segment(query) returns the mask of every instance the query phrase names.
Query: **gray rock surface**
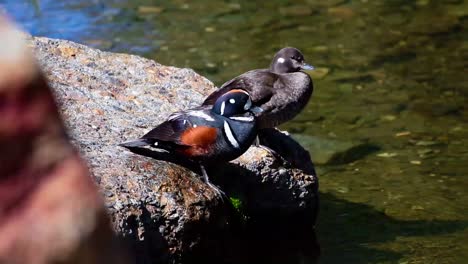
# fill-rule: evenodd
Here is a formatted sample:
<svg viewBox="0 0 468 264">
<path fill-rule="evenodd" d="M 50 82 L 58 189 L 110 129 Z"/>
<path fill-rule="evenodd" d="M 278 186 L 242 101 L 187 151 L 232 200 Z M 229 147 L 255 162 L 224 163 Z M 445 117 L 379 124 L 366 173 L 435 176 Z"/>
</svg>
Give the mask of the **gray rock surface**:
<svg viewBox="0 0 468 264">
<path fill-rule="evenodd" d="M 294 236 L 305 252 L 300 256 L 309 255 L 313 258 L 317 254 L 313 229 L 317 206 L 317 179 L 307 152 L 301 148 L 305 164 L 309 171 L 293 168 L 294 162 L 282 162 L 274 159 L 264 150 L 252 147 L 246 154 L 235 161 L 207 169 L 213 182 L 221 187 L 234 201 L 235 207 L 228 201 L 221 201 L 195 172 L 175 164 L 138 155 L 118 147 L 117 144 L 140 136 L 162 121 L 172 112 L 196 106 L 215 88 L 212 83 L 191 70 L 165 66 L 137 56 L 104 52 L 68 41 L 43 38 L 34 38 L 29 42 L 43 70 L 55 91 L 65 123 L 68 127 L 73 143 L 79 148 L 104 196 L 115 230 L 131 244 L 136 255 L 136 263 L 184 263 L 201 261 L 218 263 L 221 259 L 228 263 L 236 261 L 265 260 L 266 256 L 274 258 L 274 246 L 280 246 L 281 235 Z M 259 239 L 265 245 L 252 250 L 253 243 Z M 283 136 L 287 143 L 292 139 L 280 133 L 278 143 Z M 300 248 L 288 246 L 296 252 Z"/>
</svg>

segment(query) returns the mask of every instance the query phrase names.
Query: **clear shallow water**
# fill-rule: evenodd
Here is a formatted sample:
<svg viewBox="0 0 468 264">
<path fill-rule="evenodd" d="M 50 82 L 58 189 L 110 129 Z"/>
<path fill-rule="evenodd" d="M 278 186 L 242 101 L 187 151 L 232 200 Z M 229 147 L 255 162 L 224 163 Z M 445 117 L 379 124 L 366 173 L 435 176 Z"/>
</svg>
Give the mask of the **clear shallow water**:
<svg viewBox="0 0 468 264">
<path fill-rule="evenodd" d="M 468 33 L 468 2 L 460 0 L 428 1 L 363 1 L 330 0 L 326 1 L 245 1 L 157 1 L 53 1 L 49 0 L 25 1 L 0 0 L 0 4 L 27 30 L 35 35 L 69 39 L 106 50 L 140 54 L 164 64 L 193 68 L 218 84 L 250 69 L 266 67 L 271 57 L 279 48 L 288 45 L 300 48 L 310 63 L 319 68 L 314 78 L 316 90 L 307 110 L 282 128 L 307 136 L 318 136 L 322 141 L 345 142 L 365 141 L 378 146 L 379 150 L 351 162 L 336 165 L 318 164 L 322 206 L 318 226 L 318 233 L 323 252 L 321 263 L 467 263 L 468 259 L 468 89 Z M 313 150 L 311 155 L 318 160 L 322 150 Z"/>
</svg>

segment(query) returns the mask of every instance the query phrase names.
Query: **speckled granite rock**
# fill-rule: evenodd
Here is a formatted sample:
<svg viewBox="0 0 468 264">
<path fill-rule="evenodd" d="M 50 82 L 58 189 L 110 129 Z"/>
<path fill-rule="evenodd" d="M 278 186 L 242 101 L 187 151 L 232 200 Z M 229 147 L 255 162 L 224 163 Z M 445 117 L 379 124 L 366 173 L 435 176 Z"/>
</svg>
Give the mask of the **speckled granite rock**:
<svg viewBox="0 0 468 264">
<path fill-rule="evenodd" d="M 72 140 L 80 149 L 101 189 L 111 214 L 115 230 L 133 244 L 137 263 L 170 263 L 206 261 L 217 262 L 221 259 L 228 263 L 241 260 L 262 259 L 260 250 L 252 250 L 252 245 L 245 241 L 256 241 L 254 236 L 265 241 L 268 246 L 282 237 L 266 238 L 265 234 L 292 233 L 295 229 L 303 233 L 306 227 L 313 232 L 313 223 L 317 209 L 317 180 L 307 152 L 301 154 L 313 169 L 306 172 L 286 165 L 272 158 L 262 149 L 252 148 L 242 157 L 232 163 L 209 169 L 209 173 L 214 183 L 219 185 L 241 205 L 234 210 L 230 202 L 223 202 L 202 182 L 197 174 L 181 166 L 137 155 L 118 147 L 119 143 L 138 137 L 165 119 L 171 112 L 196 106 L 215 88 L 212 83 L 191 70 L 164 66 L 153 61 L 136 56 L 103 52 L 67 41 L 42 38 L 33 38 L 30 43 L 45 73 L 55 90 L 65 122 L 69 128 Z"/>
</svg>

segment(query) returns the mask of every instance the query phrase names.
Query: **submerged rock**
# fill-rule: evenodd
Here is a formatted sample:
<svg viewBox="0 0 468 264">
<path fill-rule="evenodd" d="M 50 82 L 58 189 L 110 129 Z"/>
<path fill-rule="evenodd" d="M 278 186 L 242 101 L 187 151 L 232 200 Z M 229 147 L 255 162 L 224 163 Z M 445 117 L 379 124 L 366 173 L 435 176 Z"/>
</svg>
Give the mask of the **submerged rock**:
<svg viewBox="0 0 468 264">
<path fill-rule="evenodd" d="M 136 263 L 183 263 L 218 262 L 223 259 L 225 263 L 258 261 L 272 263 L 303 261 L 305 256 L 314 259 L 318 252 L 313 228 L 317 210 L 317 179 L 309 156 L 301 155 L 308 166 L 294 167 L 294 162 L 283 162 L 275 159 L 261 149 L 253 148 L 234 162 L 207 169 L 214 184 L 220 185 L 237 207 L 232 206 L 229 201 L 220 199 L 200 178 L 195 172 L 176 164 L 137 155 L 118 147 L 117 144 L 140 136 L 162 121 L 174 111 L 197 106 L 205 96 L 215 89 L 212 83 L 197 74 L 193 70 L 164 66 L 153 61 L 136 56 L 104 52 L 68 41 L 43 38 L 32 38 L 31 44 L 39 61 L 54 89 L 61 111 L 74 143 L 85 157 L 97 183 L 101 189 L 115 230 L 131 244 L 136 257 Z M 297 143 L 283 134 L 283 146 L 278 147 L 280 153 L 288 145 L 306 153 Z"/>
<path fill-rule="evenodd" d="M 325 67 L 318 67 L 314 70 L 309 72 L 309 73 L 313 79 L 322 79 L 327 76 L 330 71 L 330 69 Z"/>
<path fill-rule="evenodd" d="M 314 12 L 312 8 L 306 5 L 291 5 L 293 6 L 281 7 L 279 10 L 280 14 L 284 16 L 309 16 L 313 14 Z"/>
<path fill-rule="evenodd" d="M 336 165 L 349 163 L 362 158 L 381 149 L 377 146 L 368 142 L 358 141 L 342 141 L 334 139 L 326 139 L 313 136 L 296 134 L 292 136 L 308 150 L 314 154 L 313 159 L 316 164 Z"/>
</svg>

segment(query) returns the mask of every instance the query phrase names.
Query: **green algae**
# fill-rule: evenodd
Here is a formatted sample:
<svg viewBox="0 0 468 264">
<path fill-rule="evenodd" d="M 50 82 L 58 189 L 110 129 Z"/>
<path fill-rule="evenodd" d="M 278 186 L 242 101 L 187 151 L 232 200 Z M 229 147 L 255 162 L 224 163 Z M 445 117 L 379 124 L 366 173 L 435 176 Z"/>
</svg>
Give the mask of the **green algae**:
<svg viewBox="0 0 468 264">
<path fill-rule="evenodd" d="M 237 215 L 237 217 L 243 224 L 247 222 L 245 221 L 248 221 L 249 217 L 246 212 L 244 206 L 244 204 L 241 198 L 232 196 L 230 196 L 229 199 Z"/>
<path fill-rule="evenodd" d="M 237 212 L 241 213 L 243 210 L 243 206 L 242 201 L 238 198 L 233 197 L 229 197 L 231 203 L 233 207 Z"/>
</svg>

